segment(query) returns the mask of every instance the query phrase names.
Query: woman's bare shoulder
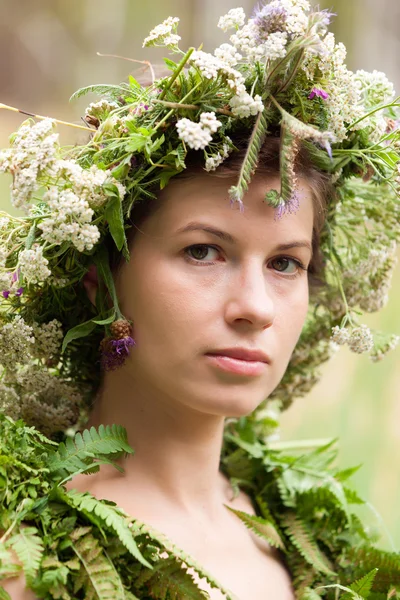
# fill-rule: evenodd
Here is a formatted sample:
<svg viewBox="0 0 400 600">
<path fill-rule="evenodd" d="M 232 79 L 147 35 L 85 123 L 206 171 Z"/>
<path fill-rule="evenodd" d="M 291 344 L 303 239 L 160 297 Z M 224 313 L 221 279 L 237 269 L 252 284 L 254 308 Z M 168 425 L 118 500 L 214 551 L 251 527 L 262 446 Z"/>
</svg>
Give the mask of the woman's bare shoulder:
<svg viewBox="0 0 400 600">
<path fill-rule="evenodd" d="M 12 600 L 38 600 L 34 593 L 30 590 L 26 588 L 25 584 L 25 580 L 23 576 L 15 577 L 14 578 L 5 580 L 0 583 L 0 586 L 8 593 Z"/>
</svg>

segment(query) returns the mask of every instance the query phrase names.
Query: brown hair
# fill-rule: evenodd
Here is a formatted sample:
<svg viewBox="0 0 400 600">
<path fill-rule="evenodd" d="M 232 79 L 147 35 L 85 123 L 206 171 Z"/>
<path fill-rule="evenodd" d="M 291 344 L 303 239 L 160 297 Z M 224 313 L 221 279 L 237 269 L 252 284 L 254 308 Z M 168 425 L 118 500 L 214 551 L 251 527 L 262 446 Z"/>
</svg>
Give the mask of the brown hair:
<svg viewBox="0 0 400 600">
<path fill-rule="evenodd" d="M 325 221 L 328 207 L 334 196 L 335 191 L 329 175 L 317 169 L 312 162 L 308 152 L 304 145 L 300 145 L 295 164 L 295 171 L 298 176 L 305 179 L 310 188 L 314 204 L 313 247 L 313 256 L 309 268 L 309 281 L 311 289 L 320 288 L 324 281 L 324 261 L 320 246 L 321 236 Z M 207 174 L 211 177 L 233 178 L 238 175 L 246 152 L 248 141 L 248 131 L 232 138 L 237 149 L 214 171 Z M 279 174 L 280 137 L 271 135 L 266 137 L 260 152 L 256 174 L 269 176 Z M 160 205 L 158 195 L 155 199 L 147 198 L 135 202 L 132 207 L 129 222 L 132 227 L 127 231 L 128 243 L 130 247 L 137 231 L 146 219 L 155 212 Z M 200 173 L 205 173 L 203 152 L 189 151 L 186 160 L 186 169 L 174 178 L 174 180 L 193 177 Z M 123 260 L 122 255 L 115 250 L 115 246 L 110 245 L 110 259 L 112 271 L 118 270 Z"/>
</svg>

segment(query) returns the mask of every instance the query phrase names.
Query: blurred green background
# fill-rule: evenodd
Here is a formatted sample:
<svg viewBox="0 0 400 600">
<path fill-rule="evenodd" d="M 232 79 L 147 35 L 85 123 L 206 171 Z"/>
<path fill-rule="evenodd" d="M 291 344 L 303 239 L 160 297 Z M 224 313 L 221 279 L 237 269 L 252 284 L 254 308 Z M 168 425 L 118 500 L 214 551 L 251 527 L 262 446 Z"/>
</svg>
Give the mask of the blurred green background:
<svg viewBox="0 0 400 600">
<path fill-rule="evenodd" d="M 94 97 L 87 97 L 70 104 L 67 99 L 79 87 L 93 83 L 119 83 L 132 72 L 137 76 L 142 67 L 121 58 L 99 57 L 97 52 L 142 60 L 146 58 L 156 64 L 161 62 L 162 52 L 157 49 L 142 49 L 142 40 L 154 26 L 170 15 L 180 17 L 181 47 L 203 43 L 206 51 L 228 39 L 216 26 L 218 17 L 241 4 L 250 16 L 254 3 L 247 0 L 154 0 L 150 3 L 123 0 L 0 0 L 0 102 L 30 112 L 79 123 L 85 107 Z M 376 508 L 366 510 L 365 515 L 372 529 L 379 526 L 380 514 L 387 527 L 381 543 L 385 548 L 400 547 L 400 399 L 400 348 L 381 363 L 372 364 L 367 357 L 358 357 L 343 349 L 324 369 L 322 381 L 307 398 L 299 399 L 284 415 L 282 425 L 282 439 L 298 439 L 339 437 L 341 442 L 340 464 L 344 467 L 364 463 L 354 480 L 358 491 Z M 400 21 L 400 1 L 396 0 L 331 0 L 317 3 L 337 14 L 332 27 L 338 39 L 344 42 L 348 50 L 348 67 L 352 69 L 384 70 L 400 91 L 400 42 L 398 36 L 398 25 Z M 400 268 L 395 273 L 393 292 L 389 304 L 379 315 L 370 316 L 366 321 L 372 326 L 400 334 Z M 0 147 L 6 146 L 9 134 L 23 121 L 21 115 L 0 109 Z M 9 180 L 3 174 L 0 178 L 0 209 L 9 210 L 8 188 Z M 80 138 L 73 130 L 60 126 L 61 139 L 65 144 Z"/>
</svg>

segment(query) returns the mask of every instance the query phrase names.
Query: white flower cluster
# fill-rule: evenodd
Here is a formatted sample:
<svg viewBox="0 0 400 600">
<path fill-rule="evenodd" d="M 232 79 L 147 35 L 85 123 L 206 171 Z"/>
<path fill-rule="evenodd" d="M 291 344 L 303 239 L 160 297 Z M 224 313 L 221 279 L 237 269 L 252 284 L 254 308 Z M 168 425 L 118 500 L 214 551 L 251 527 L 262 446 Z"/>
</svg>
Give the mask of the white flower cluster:
<svg viewBox="0 0 400 600">
<path fill-rule="evenodd" d="M 35 346 L 34 350 L 36 355 L 47 358 L 57 357 L 59 355 L 64 335 L 61 321 L 54 319 L 51 321 L 43 324 L 33 323 L 32 327 L 35 340 Z"/>
<path fill-rule="evenodd" d="M 60 192 L 57 187 L 52 187 L 44 195 L 43 200 L 47 202 L 52 213 L 37 225 L 43 232 L 42 237 L 51 244 L 59 245 L 65 241 L 71 242 L 77 249 L 80 253 L 86 250 L 91 250 L 100 238 L 100 233 L 97 226 L 89 224 L 91 222 L 94 212 L 89 206 L 87 201 L 77 196 L 73 191 L 67 189 Z"/>
<path fill-rule="evenodd" d="M 143 47 L 158 46 L 164 46 L 172 48 L 177 46 L 181 38 L 176 32 L 177 25 L 179 22 L 179 18 L 175 17 L 169 17 L 162 23 L 155 27 L 145 39 L 143 43 Z"/>
<path fill-rule="evenodd" d="M 217 167 L 229 156 L 229 152 L 230 148 L 229 144 L 225 143 L 222 148 L 221 152 L 217 152 L 217 153 L 207 157 L 205 164 L 205 170 L 208 172 L 216 170 Z"/>
<path fill-rule="evenodd" d="M 218 27 L 226 32 L 230 29 L 237 29 L 243 26 L 245 22 L 246 16 L 243 8 L 239 7 L 239 8 L 232 9 L 225 15 L 221 17 L 218 22 Z"/>
<path fill-rule="evenodd" d="M 30 353 L 34 342 L 33 331 L 32 327 L 28 326 L 20 315 L 15 315 L 13 319 L 10 323 L 3 324 L 0 328 L 0 364 L 7 369 L 14 370 L 17 363 L 24 364 L 32 357 Z"/>
<path fill-rule="evenodd" d="M 264 110 L 264 106 L 261 98 L 258 94 L 253 98 L 250 94 L 245 91 L 234 96 L 230 99 L 230 105 L 232 109 L 232 113 L 236 116 L 243 118 L 258 114 Z"/>
<path fill-rule="evenodd" d="M 0 382 L 0 413 L 5 413 L 16 421 L 20 416 L 20 398 L 19 396 L 13 387 L 5 385 L 1 380 Z"/>
<path fill-rule="evenodd" d="M 331 338 L 333 342 L 339 345 L 345 345 L 347 344 L 352 352 L 360 354 L 365 353 L 369 353 L 373 349 L 374 343 L 374 338 L 369 328 L 364 323 L 360 327 L 356 327 L 351 330 L 347 328 L 342 328 L 335 326 L 332 330 L 332 336 Z"/>
<path fill-rule="evenodd" d="M 214 112 L 210 112 L 201 114 L 199 123 L 194 122 L 189 119 L 185 118 L 180 119 L 176 124 L 179 138 L 187 144 L 191 148 L 196 150 L 203 149 L 212 141 L 212 137 L 211 133 L 215 133 L 221 125 L 221 123 L 216 117 Z"/>
<path fill-rule="evenodd" d="M 194 51 L 191 56 L 191 61 L 200 71 L 205 79 L 215 79 L 219 76 L 226 80 L 230 88 L 231 88 L 237 93 L 245 90 L 244 82 L 245 80 L 242 74 L 238 71 L 234 69 L 226 62 L 209 53 L 202 51 Z"/>
<path fill-rule="evenodd" d="M 24 278 L 28 284 L 35 284 L 43 282 L 51 275 L 51 270 L 46 266 L 50 263 L 43 255 L 43 247 L 36 243 L 30 250 L 22 250 L 19 254 L 18 261 L 18 265 Z"/>
<path fill-rule="evenodd" d="M 227 43 L 222 43 L 219 47 L 215 49 L 214 54 L 216 58 L 225 63 L 231 67 L 233 67 L 242 59 L 242 55 L 237 52 L 236 48 L 232 45 Z"/>
<path fill-rule="evenodd" d="M 0 268 L 4 268 L 5 267 L 5 263 L 7 258 L 7 253 L 4 248 L 0 248 Z"/>
<path fill-rule="evenodd" d="M 102 186 L 107 182 L 111 183 L 117 187 L 121 200 L 122 200 L 125 194 L 125 187 L 118 181 L 112 177 L 110 170 L 105 170 L 98 168 L 95 164 L 88 169 L 84 169 L 74 160 L 61 160 L 56 163 L 57 179 L 61 178 L 72 185 L 73 192 L 81 199 L 87 202 L 90 207 L 96 210 L 102 206 L 107 200 L 107 196 Z"/>
<path fill-rule="evenodd" d="M 52 133 L 54 121 L 50 119 L 45 119 L 34 124 L 26 123 L 20 127 L 12 142 L 12 148 L 0 153 L 0 171 L 12 173 L 13 181 L 11 188 L 11 200 L 14 207 L 28 212 L 31 205 L 31 196 L 39 188 L 38 179 L 44 171 L 51 171 L 56 161 L 59 147 L 58 142 L 58 134 Z"/>
<path fill-rule="evenodd" d="M 366 109 L 371 108 L 388 103 L 394 98 L 395 94 L 393 83 L 389 81 L 385 73 L 375 70 L 371 72 L 367 72 L 363 70 L 357 70 L 354 75 L 355 81 L 359 83 L 360 90 L 363 103 Z"/>
</svg>

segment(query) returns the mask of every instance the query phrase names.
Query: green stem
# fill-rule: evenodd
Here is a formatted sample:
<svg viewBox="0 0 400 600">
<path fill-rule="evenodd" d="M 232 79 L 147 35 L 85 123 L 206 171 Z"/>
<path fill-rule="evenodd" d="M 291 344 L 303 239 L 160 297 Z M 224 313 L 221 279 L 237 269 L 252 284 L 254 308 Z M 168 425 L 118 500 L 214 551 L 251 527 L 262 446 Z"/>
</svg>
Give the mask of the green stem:
<svg viewBox="0 0 400 600">
<path fill-rule="evenodd" d="M 159 121 L 154 129 L 153 133 L 166 121 L 167 121 L 172 114 L 173 114 L 175 109 L 171 109 L 163 118 L 161 121 Z M 190 90 L 178 104 L 183 104 L 184 102 L 193 92 L 195 90 L 199 87 L 202 82 L 200 81 Z"/>
<path fill-rule="evenodd" d="M 306 449 L 310 449 L 322 447 L 332 442 L 332 439 L 316 439 L 314 440 L 286 441 L 267 442 L 268 449 L 273 450 L 293 450 L 300 449 L 298 450 Z"/>
<path fill-rule="evenodd" d="M 191 46 L 178 65 L 176 71 L 174 72 L 169 80 L 168 84 L 163 91 L 158 99 L 163 100 L 167 92 L 171 87 L 174 82 L 182 71 L 185 66 L 191 55 L 195 50 L 195 48 Z"/>
<path fill-rule="evenodd" d="M 390 103 L 383 105 L 380 106 L 359 118 L 359 119 L 351 123 L 347 128 L 348 129 L 353 129 L 355 125 L 359 123 L 363 120 L 380 111 L 386 108 L 395 107 L 399 107 L 400 103 L 396 102 L 400 99 L 400 97 L 397 97 L 393 103 Z"/>
</svg>

